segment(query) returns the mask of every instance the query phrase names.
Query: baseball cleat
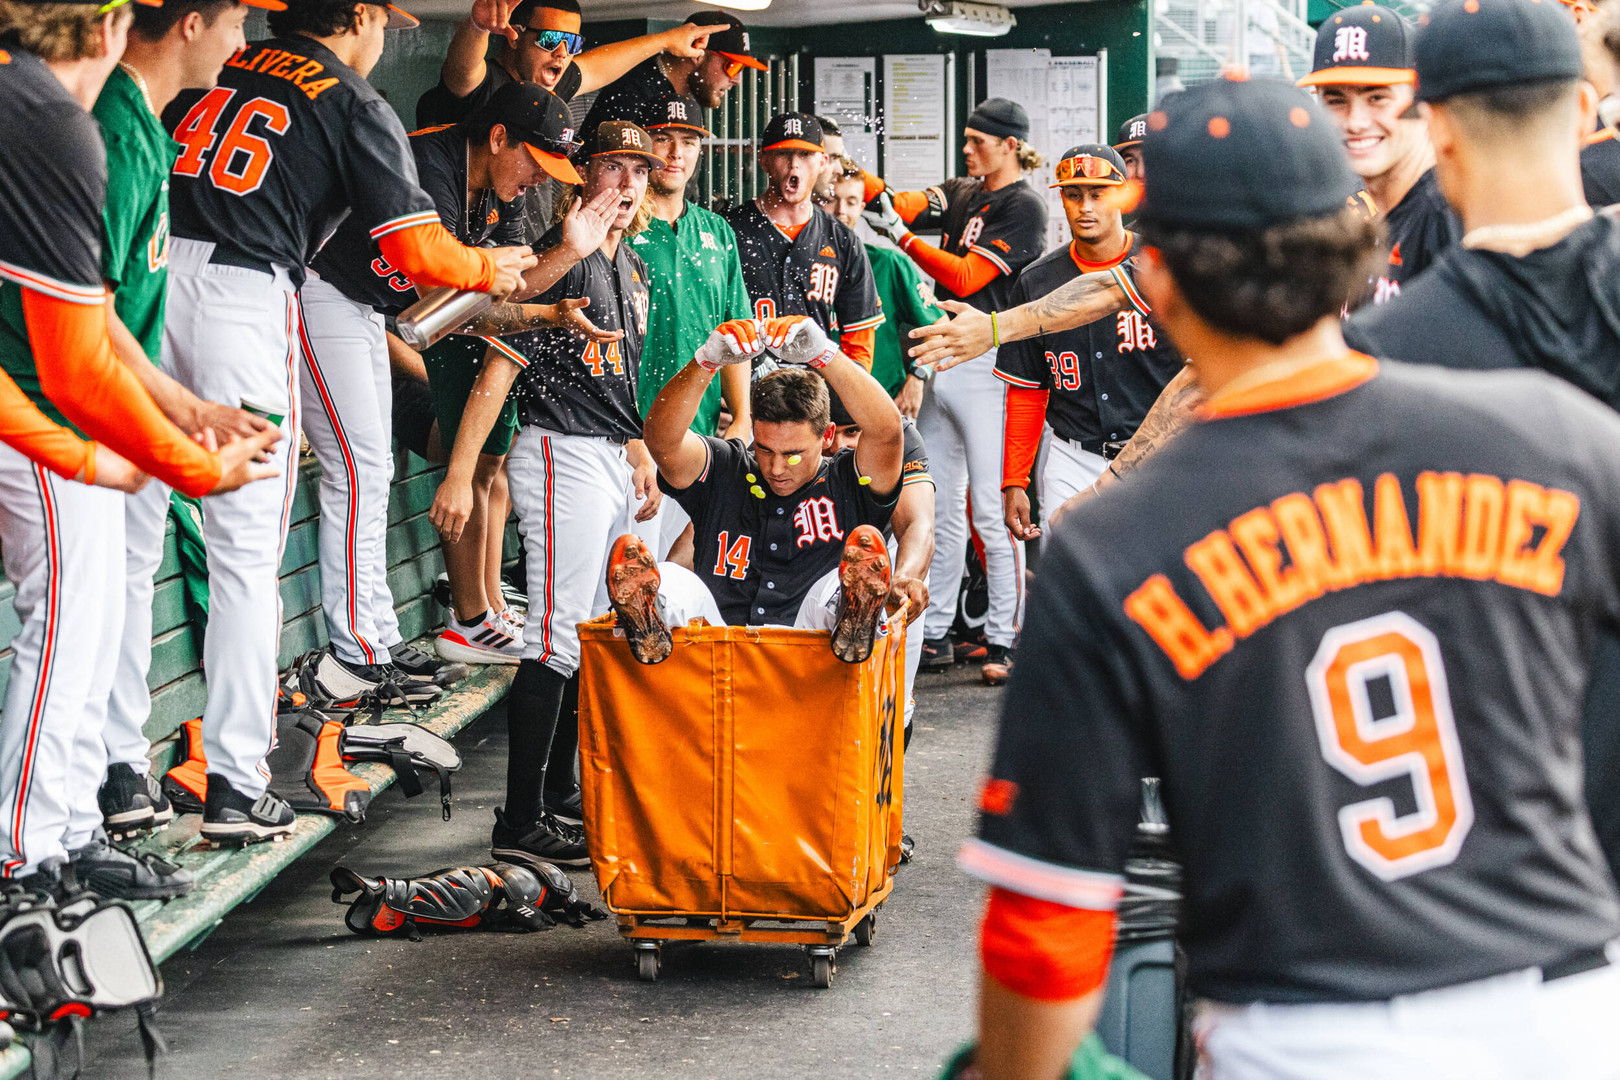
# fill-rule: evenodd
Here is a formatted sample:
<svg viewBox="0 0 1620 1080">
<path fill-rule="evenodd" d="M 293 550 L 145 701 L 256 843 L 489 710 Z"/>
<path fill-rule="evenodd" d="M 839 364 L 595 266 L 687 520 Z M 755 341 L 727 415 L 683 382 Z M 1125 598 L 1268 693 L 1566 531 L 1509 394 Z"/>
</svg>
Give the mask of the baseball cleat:
<svg viewBox="0 0 1620 1080">
<path fill-rule="evenodd" d="M 435 640 L 435 650 L 443 660 L 465 664 L 519 664 L 524 644 L 520 636 L 507 621 L 487 610 L 476 622 L 462 624 L 452 611 L 448 617 L 445 628 Z"/>
<path fill-rule="evenodd" d="M 921 652 L 919 667 L 924 670 L 947 670 L 955 663 L 952 642 L 947 638 L 925 640 Z"/>
<path fill-rule="evenodd" d="M 610 600 L 619 628 L 624 630 L 633 655 L 639 663 L 651 665 L 667 659 L 673 650 L 673 639 L 666 622 L 658 592 L 661 581 L 656 561 L 641 539 L 634 534 L 625 534 L 616 541 L 610 554 L 607 570 L 607 583 Z"/>
<path fill-rule="evenodd" d="M 558 821 L 549 814 L 542 814 L 539 822 L 523 825 L 514 825 L 508 822 L 502 808 L 496 808 L 491 851 L 494 861 L 530 866 L 540 863 L 576 868 L 588 868 L 591 863 L 582 830 Z"/>
<path fill-rule="evenodd" d="M 841 589 L 837 621 L 832 633 L 832 651 L 839 659 L 849 663 L 860 663 L 869 658 L 873 650 L 878 625 L 883 616 L 889 591 L 891 567 L 886 545 L 881 532 L 869 525 L 861 525 L 852 530 L 846 542 L 839 569 Z"/>
<path fill-rule="evenodd" d="M 193 875 L 188 871 L 153 854 L 132 855 L 113 846 L 104 835 L 97 834 L 88 844 L 69 853 L 77 880 L 88 889 L 104 897 L 127 900 L 166 900 L 186 895 L 194 885 Z"/>
<path fill-rule="evenodd" d="M 157 779 L 149 774 L 139 774 L 127 763 L 115 762 L 108 766 L 107 776 L 98 793 L 98 801 L 106 829 L 113 839 L 124 839 L 168 824 L 174 819 L 174 810 Z"/>
<path fill-rule="evenodd" d="M 390 647 L 391 664 L 408 679 L 447 688 L 470 675 L 470 670 L 466 664 L 456 663 L 433 657 L 424 651 L 403 643 Z"/>
<path fill-rule="evenodd" d="M 987 685 L 998 686 L 1007 682 L 1012 665 L 1010 650 L 1005 646 L 991 645 L 987 647 L 985 660 L 981 668 L 982 679 Z"/>
<path fill-rule="evenodd" d="M 291 833 L 296 825 L 296 814 L 284 800 L 269 791 L 255 799 L 238 792 L 224 777 L 210 773 L 208 777 L 203 822 L 200 829 L 202 837 L 220 846 L 238 846 L 270 840 L 277 840 Z"/>
<path fill-rule="evenodd" d="M 431 683 L 411 679 L 392 664 L 369 665 L 346 662 L 330 647 L 301 657 L 295 665 L 297 685 L 310 704 L 319 709 L 358 709 L 374 706 L 385 707 L 404 706 L 415 707 L 432 704 L 442 696 L 443 689 Z"/>
</svg>

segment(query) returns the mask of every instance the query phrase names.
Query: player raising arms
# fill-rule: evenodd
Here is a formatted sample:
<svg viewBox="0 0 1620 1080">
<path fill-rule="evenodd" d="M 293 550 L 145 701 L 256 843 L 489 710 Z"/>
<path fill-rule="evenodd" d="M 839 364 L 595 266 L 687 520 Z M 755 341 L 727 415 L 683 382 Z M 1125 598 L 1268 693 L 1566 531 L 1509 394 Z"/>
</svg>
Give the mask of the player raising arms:
<svg viewBox="0 0 1620 1080">
<path fill-rule="evenodd" d="M 269 17 L 273 39 L 252 44 L 228 62 L 215 90 L 183 92 L 164 115 L 182 149 L 172 177 L 173 235 L 163 364 L 168 372 L 205 400 L 254 407 L 291 432 L 298 431 L 299 375 L 297 289 L 310 259 L 347 213 L 365 224 L 386 260 L 424 290 L 441 285 L 510 294 L 535 260 L 527 248 L 475 249 L 462 246 L 442 227 L 431 199 L 419 187 L 404 130 L 389 104 L 364 80 L 382 53 L 385 27 L 415 25 L 415 20 L 387 4 L 328 0 L 297 0 Z M 285 480 L 212 499 L 204 506 L 204 529 L 210 563 L 210 616 L 203 655 L 210 674 L 202 737 L 209 772 L 202 835 L 221 842 L 252 842 L 290 831 L 295 816 L 286 803 L 268 792 L 264 761 L 273 738 L 280 611 L 278 572 L 296 478 L 291 439 L 275 455 Z"/>
<path fill-rule="evenodd" d="M 1299 85 L 1314 88 L 1327 111 L 1339 125 L 1348 157 L 1385 225 L 1388 264 L 1372 281 L 1370 303 L 1385 303 L 1462 236 L 1459 223 L 1439 190 L 1426 120 L 1415 107 L 1416 72 L 1412 60 L 1413 31 L 1398 13 L 1376 4 L 1362 4 L 1334 12 L 1318 29 L 1312 72 L 1299 80 Z"/>
<path fill-rule="evenodd" d="M 96 796 L 104 761 L 103 728 L 124 620 L 124 493 L 139 489 L 147 472 L 193 495 L 229 491 L 275 470 L 253 462 L 281 436 L 271 429 L 212 453 L 172 425 L 113 351 L 101 253 L 108 164 L 99 129 L 89 112 L 125 48 L 132 12 L 88 4 L 36 5 L 0 2 L 0 29 L 7 43 L 0 73 L 0 327 L 0 397 L 4 410 L 0 457 L 0 541 L 19 623 L 0 729 L 0 876 L 23 877 L 94 845 L 95 868 L 173 893 L 190 884 L 169 865 L 160 872 L 92 840 L 101 818 Z M 60 426 L 70 422 L 95 442 Z"/>
<path fill-rule="evenodd" d="M 1186 872 L 1181 928 L 1203 1069 L 1217 1078 L 1616 1076 L 1620 974 L 1604 950 L 1620 931 L 1620 904 L 1593 835 L 1581 783 L 1580 714 L 1591 648 L 1601 626 L 1620 622 L 1620 418 L 1540 372 L 1463 375 L 1347 352 L 1339 327 L 1342 298 L 1378 258 L 1375 227 L 1344 206 L 1354 185 L 1331 120 L 1301 92 L 1276 83 L 1212 81 L 1168 99 L 1149 123 L 1141 288 L 1208 395 L 1204 416 L 1124 483 L 1071 513 L 1048 537 L 981 807 L 979 837 L 964 845 L 959 864 L 992 886 L 983 935 L 978 1066 L 986 1080 L 1056 1080 L 1100 1005 L 1142 775 L 1157 775 Z"/>
<path fill-rule="evenodd" d="M 867 221 L 894 240 L 935 281 L 945 309 L 992 311 L 1008 305 L 1016 275 L 1043 252 L 1047 221 L 1046 201 L 1024 179 L 1024 170 L 1039 164 L 1040 155 L 1028 146 L 1029 118 L 1017 102 L 995 98 L 982 102 L 965 123 L 963 150 L 970 176 L 948 179 L 924 192 L 880 195 L 881 211 L 867 212 Z M 977 351 L 957 354 L 964 361 L 983 360 L 946 375 L 942 368 L 926 390 L 918 421 L 929 452 L 940 500 L 936 528 L 938 547 L 929 584 L 934 601 L 925 623 L 924 665 L 948 667 L 953 651 L 948 635 L 956 614 L 959 585 L 967 550 L 969 493 L 975 527 L 983 543 L 990 601 L 985 628 L 988 648 L 982 676 L 992 685 L 1006 681 L 1010 650 L 1021 619 L 1023 590 L 1023 543 L 1007 532 L 1000 514 L 1005 386 L 994 377 L 994 340 Z M 908 225 L 924 231 L 943 230 L 941 249 L 919 240 Z"/>
</svg>

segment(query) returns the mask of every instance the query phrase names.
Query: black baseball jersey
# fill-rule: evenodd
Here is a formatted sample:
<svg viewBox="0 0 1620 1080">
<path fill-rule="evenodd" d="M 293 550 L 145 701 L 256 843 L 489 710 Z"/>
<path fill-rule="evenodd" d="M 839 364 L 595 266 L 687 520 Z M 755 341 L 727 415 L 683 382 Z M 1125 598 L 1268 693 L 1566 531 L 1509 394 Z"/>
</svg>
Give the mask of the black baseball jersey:
<svg viewBox="0 0 1620 1080">
<path fill-rule="evenodd" d="M 417 173 L 399 117 L 374 88 L 320 43 L 303 35 L 252 43 L 228 61 L 214 90 L 183 90 L 164 113 L 165 124 L 183 148 L 174 168 L 170 197 L 174 236 L 212 242 L 252 258 L 284 266 L 301 283 L 305 267 L 346 214 L 352 213 L 373 239 L 394 231 L 437 220 L 431 201 L 416 184 Z"/>
<path fill-rule="evenodd" d="M 601 436 L 623 441 L 641 438 L 642 422 L 637 402 L 638 371 L 650 304 L 646 265 L 622 239 L 612 260 L 597 249 L 533 302 L 555 304 L 566 298 L 588 297 L 591 321 L 602 330 L 624 330 L 624 338 L 603 346 L 586 340 L 561 327 L 546 327 L 498 339 L 497 347 L 525 366 L 513 390 L 521 423 L 537 425 L 561 434 Z M 561 224 L 542 237 L 542 249 L 561 243 Z"/>
<path fill-rule="evenodd" d="M 1614 128 L 1606 127 L 1590 138 L 1581 153 L 1580 162 L 1584 194 L 1589 205 L 1599 208 L 1620 202 L 1620 143 Z"/>
<path fill-rule="evenodd" d="M 416 107 L 416 121 L 419 128 L 459 123 L 471 116 L 488 103 L 502 87 L 517 80 L 501 63 L 491 58 L 486 63 L 486 74 L 482 82 L 467 95 L 459 98 L 451 94 L 442 79 L 419 97 Z M 567 103 L 577 94 L 582 83 L 582 73 L 576 63 L 570 63 L 551 92 Z"/>
<path fill-rule="evenodd" d="M 432 201 L 442 225 L 459 241 L 470 246 L 507 246 L 523 244 L 525 208 L 522 196 L 507 203 L 498 199 L 492 189 L 481 189 L 468 198 L 468 142 L 465 128 L 453 125 L 410 133 L 408 142 L 417 169 L 419 185 Z M 344 220 L 310 265 L 313 270 L 349 298 L 388 315 L 397 315 L 419 298 L 409 277 L 386 262 L 365 225 L 352 214 Z"/>
<path fill-rule="evenodd" d="M 1461 238 L 1462 232 L 1459 220 L 1440 192 L 1435 171 L 1431 166 L 1418 180 L 1400 201 L 1385 214 L 1384 225 L 1388 247 L 1387 266 L 1371 283 L 1371 304 L 1383 304 L 1401 293 L 1403 285 L 1429 267 L 1437 257 Z"/>
<path fill-rule="evenodd" d="M 1004 344 L 997 353 L 995 374 L 1012 386 L 1049 391 L 1046 419 L 1056 435 L 1079 443 L 1086 451 L 1101 453 L 1105 443 L 1129 440 L 1166 384 L 1179 372 L 1185 360 L 1156 327 L 1136 310 L 1128 309 L 1080 327 Z M 1044 296 L 1082 274 L 1106 270 L 1124 262 L 1126 274 L 1140 244 L 1140 238 L 1130 234 L 1127 256 L 1104 265 L 1080 261 L 1073 244 L 1046 255 L 1024 269 L 1016 283 L 1009 304 L 1019 305 Z"/>
<path fill-rule="evenodd" d="M 986 312 L 1009 307 L 1016 275 L 1043 253 L 1049 216 L 1046 201 L 1023 179 L 994 191 L 985 191 L 979 178 L 963 177 L 948 179 L 930 190 L 932 201 L 941 201 L 945 208 L 939 212 L 929 209 L 910 224 L 917 234 L 941 230 L 941 249 L 962 258 L 974 251 L 997 265 L 1001 272 L 987 287 L 970 296 L 960 298 L 942 286 L 935 286 L 940 298 L 962 300 Z"/>
<path fill-rule="evenodd" d="M 925 444 L 916 423 L 910 417 L 902 416 L 903 440 L 902 487 L 923 482 L 934 486 Z"/>
<path fill-rule="evenodd" d="M 1620 934 L 1620 905 L 1593 832 L 1585 797 L 1613 799 L 1616 792 L 1583 793 L 1580 718 L 1593 643 L 1620 615 L 1620 418 L 1556 380 L 1530 372 L 1454 373 L 1348 355 L 1210 403 L 1211 419 L 1189 428 L 1122 485 L 1067 517 L 1051 535 L 1033 590 L 976 839 L 962 850 L 963 867 L 997 885 L 1078 908 L 1112 908 L 1138 817 L 1141 776 L 1156 775 L 1185 869 L 1181 932 L 1193 994 L 1231 1003 L 1378 1000 L 1566 960 Z"/>
<path fill-rule="evenodd" d="M 1419 279 L 1388 305 L 1364 307 L 1344 325 L 1346 338 L 1355 349 L 1394 359 L 1468 369 L 1523 366 L 1544 368 L 1620 410 L 1620 306 L 1614 302 L 1614 282 L 1620 279 L 1620 221 L 1601 213 L 1557 243 L 1520 257 L 1454 245 Z"/>
<path fill-rule="evenodd" d="M 836 342 L 840 334 L 875 327 L 885 320 L 864 246 L 847 227 L 817 207 L 795 238 L 780 230 L 752 200 L 723 214 L 735 233 L 745 281 L 757 318 L 766 319 L 782 316 L 809 315 Z"/>
<path fill-rule="evenodd" d="M 742 441 L 703 437 L 710 458 L 701 476 L 688 487 L 677 491 L 660 475 L 660 488 L 677 501 L 694 522 L 694 569 L 711 592 L 727 625 L 794 625 L 801 604 L 814 583 L 839 565 L 848 532 L 865 523 L 885 531 L 901 486 L 883 497 L 861 482 L 853 450 L 842 450 L 825 457 L 815 478 L 788 496 L 778 496 L 759 479 L 760 467 Z"/>
</svg>

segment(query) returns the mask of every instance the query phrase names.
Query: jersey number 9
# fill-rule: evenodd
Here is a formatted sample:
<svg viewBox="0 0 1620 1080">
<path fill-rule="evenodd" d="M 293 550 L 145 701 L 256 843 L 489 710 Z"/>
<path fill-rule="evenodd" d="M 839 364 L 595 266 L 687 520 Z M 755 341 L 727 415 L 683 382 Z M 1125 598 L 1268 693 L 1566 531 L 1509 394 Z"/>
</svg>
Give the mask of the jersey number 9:
<svg viewBox="0 0 1620 1080">
<path fill-rule="evenodd" d="M 267 139 L 248 130 L 255 120 L 262 120 L 262 130 L 274 135 L 285 134 L 290 123 L 290 115 L 285 105 L 262 96 L 247 102 L 237 111 L 222 139 L 215 132 L 226 106 L 237 91 L 230 88 L 216 87 L 197 101 L 177 127 L 173 137 L 184 146 L 173 170 L 177 176 L 196 177 L 203 173 L 206 153 L 218 143 L 207 169 L 209 178 L 216 188 L 241 196 L 257 190 L 273 157 L 273 150 Z"/>
<path fill-rule="evenodd" d="M 1342 806 L 1337 817 L 1349 856 L 1383 880 L 1392 881 L 1454 862 L 1473 822 L 1473 809 L 1438 639 L 1426 628 L 1402 612 L 1393 612 L 1330 629 L 1305 673 L 1321 750 L 1330 766 L 1363 787 L 1403 776 L 1411 780 L 1417 808 L 1413 813 L 1398 816 L 1392 799 L 1382 796 Z M 1373 686 L 1384 682 L 1393 708 L 1375 709 Z"/>
</svg>

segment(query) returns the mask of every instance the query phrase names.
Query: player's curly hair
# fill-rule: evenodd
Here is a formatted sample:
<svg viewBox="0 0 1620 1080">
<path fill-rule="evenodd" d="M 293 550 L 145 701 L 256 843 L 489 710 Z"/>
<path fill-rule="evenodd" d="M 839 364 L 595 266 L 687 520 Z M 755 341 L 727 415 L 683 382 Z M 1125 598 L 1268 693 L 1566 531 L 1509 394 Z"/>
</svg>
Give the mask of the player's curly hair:
<svg viewBox="0 0 1620 1080">
<path fill-rule="evenodd" d="M 89 4 L 40 4 L 22 3 L 15 0 L 0 0 L 0 33 L 11 46 L 33 54 L 46 61 L 63 62 L 100 57 L 103 53 L 99 29 L 106 15 Z M 113 10 L 114 25 L 127 24 L 135 17 L 129 6 Z"/>
<path fill-rule="evenodd" d="M 1044 165 L 1046 159 L 1042 153 L 1025 140 L 1019 140 L 1015 151 L 1018 162 L 1021 168 L 1027 171 L 1032 171 Z"/>
<path fill-rule="evenodd" d="M 1340 312 L 1349 297 L 1360 292 L 1377 265 L 1380 240 L 1379 225 L 1348 208 L 1326 216 L 1299 220 L 1258 230 L 1215 231 L 1166 226 L 1145 228 L 1144 239 L 1158 249 L 1183 296 L 1202 319 L 1221 331 L 1278 345 L 1315 325 L 1322 317 Z"/>
<path fill-rule="evenodd" d="M 271 32 L 278 37 L 304 33 L 318 37 L 329 37 L 341 34 L 353 28 L 359 19 L 356 10 L 357 0 L 299 0 L 299 2 L 288 4 L 284 10 L 268 12 L 268 25 Z M 380 0 L 364 0 L 364 2 L 380 2 Z"/>
<path fill-rule="evenodd" d="M 778 423 L 808 423 L 817 432 L 823 431 L 832 422 L 829 391 L 825 381 L 817 372 L 801 367 L 785 367 L 768 373 L 753 383 L 750 395 L 752 418 L 755 422 Z"/>
<path fill-rule="evenodd" d="M 576 197 L 583 197 L 584 188 L 578 185 L 559 184 L 558 194 L 553 209 L 552 225 L 561 224 Z M 653 212 L 650 200 L 644 196 L 633 219 L 622 234 L 625 239 L 633 237 L 649 226 L 653 216 Z"/>
</svg>

